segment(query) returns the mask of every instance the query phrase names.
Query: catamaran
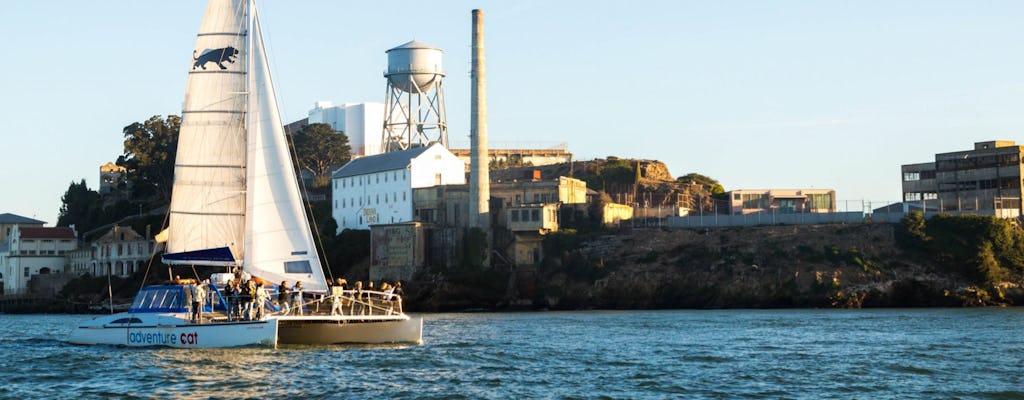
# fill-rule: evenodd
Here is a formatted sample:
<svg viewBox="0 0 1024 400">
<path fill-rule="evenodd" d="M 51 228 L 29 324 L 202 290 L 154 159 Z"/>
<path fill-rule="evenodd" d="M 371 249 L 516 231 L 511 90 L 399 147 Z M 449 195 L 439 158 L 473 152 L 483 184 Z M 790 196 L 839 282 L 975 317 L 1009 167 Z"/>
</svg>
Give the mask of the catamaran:
<svg viewBox="0 0 1024 400">
<path fill-rule="evenodd" d="M 330 313 L 331 307 L 321 307 L 329 289 L 306 215 L 278 107 L 254 0 L 210 0 L 189 62 L 188 79 L 177 148 L 164 262 L 170 265 L 211 266 L 231 271 L 237 268 L 264 282 L 302 282 L 308 296 L 301 315 L 287 315 L 275 310 L 256 321 L 239 324 L 226 314 L 212 317 L 215 325 L 274 328 L 277 343 L 292 344 L 386 343 L 422 343 L 422 319 L 405 315 L 400 307 L 374 305 L 374 298 L 389 298 L 389 305 L 402 300 L 391 294 L 370 291 L 359 297 L 350 291 L 343 293 L 354 312 Z M 233 343 L 229 337 L 215 342 L 226 346 L 260 344 L 266 339 L 240 336 Z M 95 323 L 113 330 L 112 321 L 136 317 L 144 322 L 157 320 L 138 316 L 143 308 L 137 308 L 135 314 Z M 130 338 L 113 344 L 131 345 Z M 100 328 L 83 325 L 79 330 Z"/>
</svg>

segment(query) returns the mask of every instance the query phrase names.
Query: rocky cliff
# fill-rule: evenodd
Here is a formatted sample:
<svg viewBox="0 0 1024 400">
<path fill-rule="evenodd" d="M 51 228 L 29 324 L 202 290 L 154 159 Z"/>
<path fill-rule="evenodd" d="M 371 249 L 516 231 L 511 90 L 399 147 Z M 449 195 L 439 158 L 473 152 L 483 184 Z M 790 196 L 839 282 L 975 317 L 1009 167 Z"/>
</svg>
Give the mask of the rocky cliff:
<svg viewBox="0 0 1024 400">
<path fill-rule="evenodd" d="M 625 231 L 589 236 L 565 235 L 548 238 L 546 261 L 533 272 L 491 278 L 490 295 L 440 278 L 432 288 L 417 299 L 414 308 L 433 311 L 472 308 L 500 309 L 511 307 L 563 309 L 744 308 L 804 307 L 909 307 L 1000 305 L 1024 304 L 1020 270 L 1016 268 L 999 283 L 985 284 L 924 254 L 897 246 L 898 224 L 854 224 L 848 225 L 778 226 L 707 229 L 654 229 Z M 494 289 L 503 278 L 510 283 L 506 291 Z"/>
</svg>

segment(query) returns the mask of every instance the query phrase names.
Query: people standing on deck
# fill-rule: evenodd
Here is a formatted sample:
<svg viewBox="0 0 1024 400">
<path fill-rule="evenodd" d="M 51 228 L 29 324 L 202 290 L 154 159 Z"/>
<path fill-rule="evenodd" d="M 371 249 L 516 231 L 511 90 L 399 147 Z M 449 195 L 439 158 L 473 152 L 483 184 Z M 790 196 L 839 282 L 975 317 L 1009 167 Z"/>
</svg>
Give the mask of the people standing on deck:
<svg viewBox="0 0 1024 400">
<path fill-rule="evenodd" d="M 301 281 L 297 281 L 295 285 L 292 289 L 292 305 L 294 313 L 299 316 L 303 315 L 303 301 L 302 290 L 303 290 Z"/>
<path fill-rule="evenodd" d="M 287 285 L 287 281 L 282 281 L 278 287 L 278 306 L 282 315 L 288 315 L 289 313 L 290 292 Z"/>
<path fill-rule="evenodd" d="M 255 292 L 255 320 L 262 320 L 264 316 L 264 306 L 266 302 L 270 296 L 264 287 L 263 283 L 261 282 L 257 284 Z"/>
<path fill-rule="evenodd" d="M 202 311 L 206 295 L 206 291 L 202 283 L 192 284 L 192 306 L 193 310 L 192 321 L 194 323 L 202 323 Z"/>
</svg>

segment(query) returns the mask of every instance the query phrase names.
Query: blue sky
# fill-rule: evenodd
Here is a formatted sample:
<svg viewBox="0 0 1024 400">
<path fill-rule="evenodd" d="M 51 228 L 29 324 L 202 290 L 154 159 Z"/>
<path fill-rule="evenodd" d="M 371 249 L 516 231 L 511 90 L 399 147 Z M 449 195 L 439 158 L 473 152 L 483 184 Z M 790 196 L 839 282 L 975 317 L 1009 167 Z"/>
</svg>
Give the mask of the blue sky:
<svg viewBox="0 0 1024 400">
<path fill-rule="evenodd" d="M 612 155 L 663 160 L 675 176 L 695 171 L 717 178 L 727 188 L 835 188 L 841 205 L 859 209 L 862 200 L 875 206 L 900 199 L 900 164 L 930 161 L 935 153 L 972 148 L 973 142 L 997 139 L 1024 141 L 1024 2 L 1014 1 L 614 1 L 402 1 L 374 2 L 263 0 L 259 3 L 284 120 L 302 119 L 316 100 L 384 102 L 386 50 L 414 38 L 444 49 L 449 136 L 454 144 L 468 143 L 471 8 L 485 10 L 491 147 L 567 145 L 579 160 Z M 0 177 L 0 210 L 56 223 L 61 196 L 72 181 L 86 180 L 92 189 L 98 186 L 98 167 L 122 153 L 122 127 L 155 115 L 179 114 L 196 33 L 206 2 L 109 0 L 105 1 L 10 2 L 0 16 L 3 61 L 0 65 L 0 139 L 4 173 Z"/>
</svg>

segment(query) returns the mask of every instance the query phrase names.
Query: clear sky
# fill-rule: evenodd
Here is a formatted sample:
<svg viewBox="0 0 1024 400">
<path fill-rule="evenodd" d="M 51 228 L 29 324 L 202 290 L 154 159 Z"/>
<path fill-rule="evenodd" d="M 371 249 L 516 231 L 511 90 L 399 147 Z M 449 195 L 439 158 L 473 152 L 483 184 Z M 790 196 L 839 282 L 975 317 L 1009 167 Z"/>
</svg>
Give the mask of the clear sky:
<svg viewBox="0 0 1024 400">
<path fill-rule="evenodd" d="M 261 0 L 259 7 L 285 121 L 302 119 L 315 101 L 384 102 L 386 50 L 414 38 L 444 49 L 449 136 L 454 145 L 468 144 L 471 8 L 484 9 L 491 147 L 567 145 L 579 160 L 612 155 L 663 160 L 675 176 L 697 171 L 717 179 L 727 188 L 836 188 L 840 204 L 870 201 L 874 207 L 900 199 L 900 164 L 932 161 L 935 153 L 969 149 L 974 142 L 996 139 L 1024 141 L 1024 1 L 353 1 Z M 90 188 L 98 188 L 98 167 L 122 153 L 122 127 L 153 115 L 180 114 L 187 72 L 205 1 L 7 1 L 0 16 L 0 158 L 0 210 L 56 223 L 61 196 L 72 181 L 86 180 Z"/>
</svg>

